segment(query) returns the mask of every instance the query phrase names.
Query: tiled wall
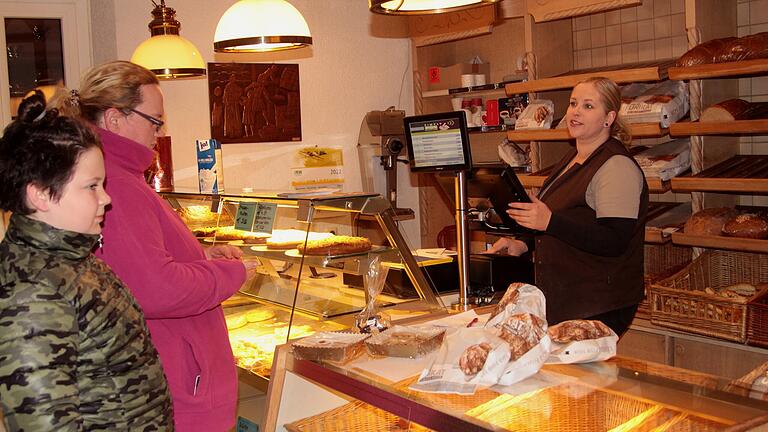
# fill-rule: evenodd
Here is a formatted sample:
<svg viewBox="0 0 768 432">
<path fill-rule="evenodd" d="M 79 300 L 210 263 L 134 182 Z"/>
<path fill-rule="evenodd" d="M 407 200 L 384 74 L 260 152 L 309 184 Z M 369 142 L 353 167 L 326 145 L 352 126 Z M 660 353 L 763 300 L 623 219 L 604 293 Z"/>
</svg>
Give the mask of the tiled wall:
<svg viewBox="0 0 768 432">
<path fill-rule="evenodd" d="M 768 31 L 768 0 L 738 0 L 737 13 L 738 36 Z M 739 80 L 739 97 L 749 101 L 762 102 L 768 101 L 768 76 L 751 78 L 743 78 Z M 768 155 L 768 135 L 746 137 L 740 137 L 740 154 L 755 154 Z M 768 206 L 768 196 L 742 196 L 739 201 L 743 205 L 751 205 Z"/>
<path fill-rule="evenodd" d="M 625 63 L 637 62 L 678 57 L 687 50 L 687 40 L 685 32 L 685 21 L 684 0 L 644 0 L 640 6 L 573 18 L 574 68 L 580 69 Z"/>
</svg>

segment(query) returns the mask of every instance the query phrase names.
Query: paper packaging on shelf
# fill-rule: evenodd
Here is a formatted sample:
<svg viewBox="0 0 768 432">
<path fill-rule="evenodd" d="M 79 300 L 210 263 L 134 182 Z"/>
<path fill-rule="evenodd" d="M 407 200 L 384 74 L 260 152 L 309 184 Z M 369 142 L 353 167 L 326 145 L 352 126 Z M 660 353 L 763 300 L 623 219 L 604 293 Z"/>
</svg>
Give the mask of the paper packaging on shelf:
<svg viewBox="0 0 768 432">
<path fill-rule="evenodd" d="M 525 108 L 515 122 L 515 130 L 522 130 L 549 129 L 553 120 L 554 104 L 551 100 L 532 100 L 526 108 Z"/>
<path fill-rule="evenodd" d="M 196 140 L 197 156 L 199 188 L 200 193 L 222 193 L 224 190 L 223 165 L 221 145 L 216 139 L 208 139 L 206 140 Z"/>
<path fill-rule="evenodd" d="M 665 128 L 682 118 L 689 111 L 688 89 L 686 83 L 679 81 L 665 81 L 655 85 L 639 84 L 631 84 L 622 88 L 622 105 L 619 114 L 629 123 L 658 123 Z"/>
<path fill-rule="evenodd" d="M 666 181 L 690 168 L 691 164 L 691 159 L 690 148 L 688 140 L 675 140 L 666 143 L 651 147 L 633 156 L 647 177 L 659 177 L 662 181 Z"/>
<path fill-rule="evenodd" d="M 486 82 L 490 76 L 490 63 L 484 63 L 474 64 L 472 63 L 461 63 L 443 67 L 438 66 L 430 67 L 427 74 L 424 88 L 428 91 L 449 89 L 462 87 L 462 75 L 476 75 L 478 74 L 486 76 Z"/>
</svg>

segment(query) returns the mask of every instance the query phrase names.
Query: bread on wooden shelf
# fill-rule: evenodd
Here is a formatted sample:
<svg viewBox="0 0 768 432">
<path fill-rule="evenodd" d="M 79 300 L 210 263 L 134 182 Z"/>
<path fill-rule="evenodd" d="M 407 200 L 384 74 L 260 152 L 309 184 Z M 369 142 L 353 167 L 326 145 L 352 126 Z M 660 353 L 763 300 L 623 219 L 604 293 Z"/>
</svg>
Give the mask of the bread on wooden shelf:
<svg viewBox="0 0 768 432">
<path fill-rule="evenodd" d="M 686 234 L 705 235 L 721 235 L 723 226 L 726 222 L 737 215 L 737 211 L 733 208 L 721 207 L 713 208 L 704 209 L 693 214 L 685 224 L 684 231 Z"/>
<path fill-rule="evenodd" d="M 731 62 L 761 58 L 768 58 L 768 32 L 764 32 L 746 36 L 740 38 L 732 37 L 711 40 L 698 45 L 681 56 L 675 64 L 679 67 L 686 67 L 704 64 Z"/>
<path fill-rule="evenodd" d="M 745 100 L 736 98 L 723 101 L 706 108 L 703 112 L 700 118 L 700 122 L 726 122 L 738 120 L 751 120 L 764 118 L 768 118 L 768 102 L 758 102 L 752 103 Z"/>
</svg>

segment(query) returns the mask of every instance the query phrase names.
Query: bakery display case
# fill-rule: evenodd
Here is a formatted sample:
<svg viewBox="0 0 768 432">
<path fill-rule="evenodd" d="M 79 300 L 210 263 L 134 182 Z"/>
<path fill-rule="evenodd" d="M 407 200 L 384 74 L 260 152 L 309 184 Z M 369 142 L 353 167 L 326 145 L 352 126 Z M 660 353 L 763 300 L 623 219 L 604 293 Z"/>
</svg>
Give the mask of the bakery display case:
<svg viewBox="0 0 768 432">
<path fill-rule="evenodd" d="M 478 388 L 473 394 L 432 393 L 415 390 L 412 386 L 431 362 L 430 357 L 409 359 L 364 355 L 344 364 L 303 359 L 293 355 L 290 344 L 278 347 L 275 362 L 275 377 L 270 384 L 265 430 L 313 431 L 356 430 L 452 430 L 472 431 L 493 430 L 537 431 L 544 430 L 583 431 L 616 430 L 683 430 L 712 431 L 757 430 L 768 421 L 768 402 L 762 399 L 762 394 L 751 393 L 721 377 L 624 357 L 615 357 L 606 361 L 576 364 L 546 364 L 536 375 L 512 385 Z"/>
<path fill-rule="evenodd" d="M 240 248 L 253 267 L 239 293 L 223 304 L 232 348 L 242 375 L 259 388 L 266 389 L 275 346 L 321 331 L 337 331 L 354 325 L 355 317 L 366 305 L 370 297 L 366 288 L 372 283 L 371 270 L 387 276 L 377 302 L 381 308 L 418 302 L 420 308 L 428 310 L 442 307 L 431 281 L 419 267 L 437 261 L 433 258 L 414 257 L 408 244 L 398 230 L 390 203 L 378 195 L 363 193 L 282 193 L 266 192 L 237 195 L 207 195 L 172 193 L 163 194 L 202 243 L 209 246 L 227 244 Z M 358 224 L 360 220 L 377 221 L 382 234 L 377 238 L 369 239 L 359 235 Z"/>
</svg>

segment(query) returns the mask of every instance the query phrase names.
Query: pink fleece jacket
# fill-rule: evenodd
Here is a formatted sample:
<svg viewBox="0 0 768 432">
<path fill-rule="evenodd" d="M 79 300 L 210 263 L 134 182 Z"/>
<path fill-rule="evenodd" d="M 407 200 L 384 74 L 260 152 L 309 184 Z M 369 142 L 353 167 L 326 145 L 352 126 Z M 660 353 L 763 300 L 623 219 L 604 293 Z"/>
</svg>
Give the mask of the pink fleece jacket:
<svg viewBox="0 0 768 432">
<path fill-rule="evenodd" d="M 237 371 L 228 338 L 221 302 L 236 292 L 245 280 L 245 267 L 237 260 L 207 260 L 202 248 L 172 208 L 145 183 L 142 172 L 151 164 L 154 152 L 136 142 L 105 130 L 99 129 L 105 153 L 106 189 L 113 201 L 104 218 L 103 245 L 95 254 L 110 265 L 135 296 L 144 313 L 151 336 L 159 354 L 173 400 L 174 420 L 177 431 L 225 431 L 234 427 L 237 395 Z"/>
</svg>

